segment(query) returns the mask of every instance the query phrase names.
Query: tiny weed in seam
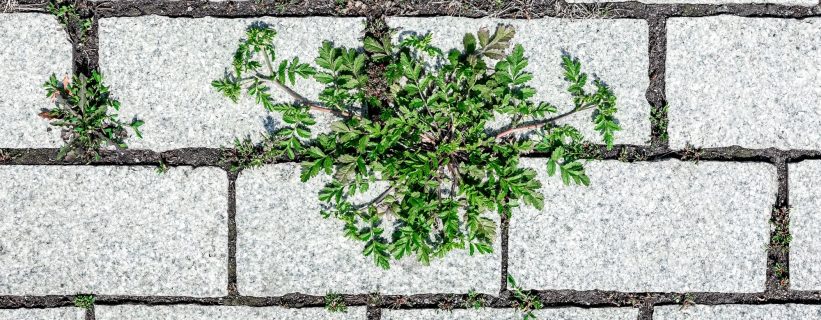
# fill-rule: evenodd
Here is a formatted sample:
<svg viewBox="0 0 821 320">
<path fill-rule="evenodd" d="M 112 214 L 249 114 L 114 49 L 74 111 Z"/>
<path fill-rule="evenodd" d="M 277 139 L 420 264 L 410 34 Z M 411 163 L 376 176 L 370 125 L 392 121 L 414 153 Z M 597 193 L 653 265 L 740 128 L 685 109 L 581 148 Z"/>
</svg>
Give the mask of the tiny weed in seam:
<svg viewBox="0 0 821 320">
<path fill-rule="evenodd" d="M 522 288 L 518 286 L 513 276 L 509 275 L 507 277 L 507 283 L 511 288 L 510 290 L 512 294 L 513 301 L 513 305 L 522 315 L 524 320 L 534 320 L 538 318 L 532 313 L 534 311 L 542 309 L 543 305 L 540 298 L 526 291 L 522 290 Z"/>
<path fill-rule="evenodd" d="M 789 208 L 774 208 L 773 216 L 770 222 L 774 229 L 772 232 L 771 243 L 771 248 L 774 250 L 786 250 L 792 240 L 792 236 L 789 231 L 788 227 L 790 222 Z"/>
<path fill-rule="evenodd" d="M 440 310 L 451 311 L 455 308 L 457 304 L 456 301 L 456 297 L 452 294 L 448 294 L 437 306 Z"/>
<path fill-rule="evenodd" d="M 780 286 L 785 288 L 789 285 L 788 272 L 787 266 L 783 263 L 778 262 L 773 265 L 773 275 L 779 280 L 779 284 Z"/>
<path fill-rule="evenodd" d="M 81 39 L 85 39 L 86 35 L 93 25 L 93 18 L 81 18 L 73 1 L 63 0 L 52 0 L 48 2 L 47 8 L 48 12 L 55 16 L 62 25 L 68 30 L 72 30 L 72 26 L 76 25 L 81 35 Z"/>
<path fill-rule="evenodd" d="M 651 126 L 658 129 L 661 133 L 658 139 L 662 142 L 667 142 L 669 138 L 668 133 L 668 126 L 669 122 L 668 118 L 669 104 L 665 104 L 662 108 L 651 108 L 650 120 Z"/>
<path fill-rule="evenodd" d="M 703 152 L 701 148 L 697 148 L 688 143 L 687 143 L 682 153 L 681 158 L 682 161 L 692 161 L 696 164 L 698 164 L 700 160 L 702 153 Z"/>
<path fill-rule="evenodd" d="M 155 173 L 156 172 L 161 175 L 165 173 L 169 170 L 169 168 L 166 163 L 162 160 L 160 160 L 158 165 L 155 169 Z"/>
<path fill-rule="evenodd" d="M 686 293 L 682 295 L 675 298 L 676 302 L 677 303 L 681 304 L 680 310 L 682 310 L 688 307 L 696 305 L 695 304 L 695 298 L 693 294 L 691 293 Z"/>
<path fill-rule="evenodd" d="M 484 28 L 464 36 L 462 48 L 446 52 L 432 45 L 432 35 L 412 35 L 395 42 L 389 35 L 381 39 L 366 37 L 362 45 L 368 55 L 354 48 L 337 47 L 326 40 L 319 49 L 315 67 L 300 60 L 278 58 L 274 45 L 275 29 L 257 24 L 251 26 L 235 51 L 231 72 L 226 77 L 212 81 L 213 88 L 235 103 L 243 94 L 251 97 L 266 110 L 280 114 L 284 125 L 257 144 L 248 139 L 235 141 L 235 150 L 224 159 L 232 169 L 243 169 L 284 160 L 303 162 L 301 180 L 305 182 L 323 173 L 334 178 L 317 195 L 329 208 L 320 214 L 343 221 L 345 236 L 364 243 L 363 254 L 372 258 L 376 265 L 388 269 L 391 261 L 411 256 L 426 265 L 454 250 L 465 250 L 472 254 L 491 253 L 498 227 L 491 214 L 510 217 L 515 207 L 528 206 L 543 209 L 544 200 L 535 170 L 520 167 L 520 155 L 536 152 L 549 155 L 544 164 L 549 176 L 559 176 L 564 184 L 589 185 L 583 162 L 590 146 L 577 127 L 556 124 L 561 119 L 587 111 L 607 148 L 611 150 L 615 133 L 621 129 L 616 120 L 616 96 L 600 79 L 589 81 L 578 60 L 567 55 L 560 57 L 572 102 L 564 114 L 549 103 L 532 101 L 536 89 L 527 85 L 534 75 L 524 69 L 529 65 L 522 46 L 511 43 L 516 31 L 511 26 L 499 25 L 494 32 Z M 389 91 L 384 102 L 367 92 L 369 77 L 365 68 L 368 59 L 385 66 L 384 77 Z M 325 87 L 314 102 L 292 89 L 298 79 L 312 79 Z M 330 133 L 312 134 L 316 111 L 337 116 Z M 377 180 L 388 182 L 388 187 L 371 201 L 356 204 L 351 198 L 372 189 Z M 510 122 L 498 131 L 486 128 L 499 115 L 509 116 Z M 293 103 L 275 103 L 270 91 L 283 91 L 293 98 Z M 386 232 L 386 225 L 396 226 L 394 232 Z"/>
<path fill-rule="evenodd" d="M 93 295 L 76 295 L 74 298 L 74 305 L 79 308 L 88 310 L 93 308 L 95 301 L 95 299 Z"/>
<path fill-rule="evenodd" d="M 345 303 L 344 299 L 341 295 L 334 293 L 329 293 L 324 296 L 325 304 L 325 309 L 331 312 L 347 312 L 347 307 Z"/>
<path fill-rule="evenodd" d="M 62 128 L 62 137 L 66 144 L 59 149 L 58 158 L 62 159 L 67 156 L 88 159 L 100 159 L 99 150 L 107 146 L 123 149 L 128 148 L 124 140 L 128 135 L 125 127 L 130 127 L 138 137 L 142 137 L 138 127 L 143 126 L 143 121 L 135 119 L 129 123 L 125 123 L 119 120 L 115 112 L 119 111 L 120 103 L 111 97 L 108 88 L 104 85 L 102 76 L 95 71 L 90 78 L 83 75 L 75 76 L 70 82 L 67 76 L 60 82 L 54 74 L 44 85 L 47 95 L 56 103 L 54 108 L 41 110 L 39 116 L 51 121 L 51 125 Z"/>
<path fill-rule="evenodd" d="M 465 307 L 468 308 L 479 309 L 484 307 L 485 305 L 485 299 L 478 293 L 474 290 L 472 289 L 467 293 L 467 298 L 465 302 Z"/>
</svg>

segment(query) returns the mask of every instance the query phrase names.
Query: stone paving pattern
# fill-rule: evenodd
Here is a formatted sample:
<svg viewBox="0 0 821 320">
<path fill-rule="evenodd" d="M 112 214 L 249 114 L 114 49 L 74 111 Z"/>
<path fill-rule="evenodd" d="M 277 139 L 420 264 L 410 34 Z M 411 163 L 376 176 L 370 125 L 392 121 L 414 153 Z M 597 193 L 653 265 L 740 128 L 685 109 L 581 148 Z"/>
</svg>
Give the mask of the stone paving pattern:
<svg viewBox="0 0 821 320">
<path fill-rule="evenodd" d="M 821 131 L 821 4 L 816 0 L 716 0 L 612 2 L 606 12 L 593 0 L 567 1 L 591 14 L 574 20 L 555 12 L 516 20 L 504 13 L 473 18 L 455 17 L 449 12 L 376 16 L 321 16 L 277 17 L 279 11 L 199 17 L 210 6 L 255 8 L 250 2 L 208 2 L 157 9 L 144 0 L 107 3 L 122 12 L 97 8 L 88 65 L 98 66 L 123 108 L 121 117 L 145 119 L 144 140 L 131 139 L 123 158 L 83 164 L 50 160 L 9 160 L 6 155 L 46 152 L 61 145 L 60 135 L 36 114 L 50 103 L 40 86 L 52 72 L 61 77 L 79 67 L 77 47 L 52 15 L 21 10 L 0 14 L 0 119 L 0 319 L 197 319 L 399 319 L 522 319 L 504 279 L 509 273 L 547 305 L 534 313 L 540 319 L 821 319 Z M 516 41 L 526 48 L 538 98 L 568 107 L 559 61 L 562 52 L 578 57 L 589 74 L 606 80 L 619 97 L 619 118 L 624 129 L 616 135 L 616 149 L 587 164 L 590 187 L 565 187 L 545 173 L 544 159 L 525 158 L 521 165 L 537 169 L 548 205 L 544 210 L 518 209 L 495 243 L 494 254 L 475 256 L 457 253 L 424 267 L 410 258 L 394 263 L 392 270 L 381 270 L 360 254 L 361 245 L 344 238 L 336 221 L 321 218 L 316 193 L 324 178 L 301 184 L 298 163 L 283 163 L 230 174 L 218 161 L 202 160 L 203 166 L 174 166 L 161 176 L 154 171 L 160 152 L 208 152 L 231 144 L 234 137 L 252 136 L 277 127 L 280 120 L 246 98 L 234 105 L 211 90 L 210 81 L 224 74 L 244 27 L 259 20 L 278 29 L 277 54 L 311 62 L 322 39 L 356 47 L 368 28 L 399 28 L 398 38 L 409 32 L 434 34 L 434 43 L 446 49 L 459 45 L 463 33 L 502 23 L 517 26 Z M 345 314 L 324 311 L 326 293 L 341 293 L 349 307 Z M 792 240 L 780 255 L 771 244 L 775 228 L 789 228 Z M 89 311 L 71 306 L 75 294 L 94 294 L 98 303 Z M 467 291 L 481 292 L 489 306 L 476 310 L 464 306 Z M 320 89 L 309 80 L 296 84 L 310 99 Z M 775 210 L 789 210 L 790 220 L 783 225 L 772 222 Z M 319 126 L 326 128 L 335 119 L 322 115 Z M 650 119 L 659 111 L 670 125 Z M 274 91 L 276 99 L 288 102 L 288 96 Z M 611 12 L 620 19 L 600 19 Z M 590 119 L 567 119 L 577 125 Z"/>
</svg>

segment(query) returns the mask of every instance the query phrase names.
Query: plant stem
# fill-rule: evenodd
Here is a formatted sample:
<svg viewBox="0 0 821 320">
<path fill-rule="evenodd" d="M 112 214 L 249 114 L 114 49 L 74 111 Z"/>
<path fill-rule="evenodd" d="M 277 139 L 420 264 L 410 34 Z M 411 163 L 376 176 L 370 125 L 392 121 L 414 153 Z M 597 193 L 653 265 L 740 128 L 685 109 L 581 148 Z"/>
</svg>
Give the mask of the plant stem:
<svg viewBox="0 0 821 320">
<path fill-rule="evenodd" d="M 262 49 L 266 65 L 271 75 L 267 77 L 259 74 L 257 76 L 261 78 L 270 80 L 299 103 L 308 106 L 311 110 L 334 114 L 338 116 L 349 117 L 350 115 L 348 112 L 330 109 L 322 106 L 311 101 L 276 79 L 274 70 L 267 51 L 268 50 Z"/>
<path fill-rule="evenodd" d="M 393 186 L 390 186 L 389 188 L 384 191 L 375 199 L 369 202 L 355 207 L 356 210 L 361 209 L 371 205 L 377 205 L 383 201 L 386 196 L 393 190 Z"/>
<path fill-rule="evenodd" d="M 522 126 L 510 128 L 497 134 L 496 139 L 501 138 L 516 132 L 527 131 L 539 128 L 547 124 L 552 123 L 580 111 L 590 109 L 594 105 L 587 105 L 580 108 L 572 110 L 562 114 L 546 119 L 535 121 Z"/>
</svg>

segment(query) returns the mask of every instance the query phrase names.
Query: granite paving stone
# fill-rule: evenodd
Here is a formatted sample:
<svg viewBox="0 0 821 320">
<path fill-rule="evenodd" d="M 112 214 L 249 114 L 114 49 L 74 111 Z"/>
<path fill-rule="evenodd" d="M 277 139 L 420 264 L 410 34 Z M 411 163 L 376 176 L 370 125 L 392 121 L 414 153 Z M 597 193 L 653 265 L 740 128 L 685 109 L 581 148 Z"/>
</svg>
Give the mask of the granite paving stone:
<svg viewBox="0 0 821 320">
<path fill-rule="evenodd" d="M 62 143 L 59 130 L 50 127 L 49 122 L 39 117 L 40 109 L 52 107 L 52 102 L 41 85 L 48 80 L 51 73 L 56 75 L 61 79 L 70 74 L 72 66 L 72 47 L 67 35 L 53 15 L 30 13 L 0 13 L 0 78 L 0 86 L 4 89 L 0 93 L 0 148 L 33 148 L 56 147 Z"/>
<path fill-rule="evenodd" d="M 821 18 L 793 19 L 761 18 L 748 18 L 732 16 L 716 16 L 700 18 L 670 18 L 667 23 L 666 93 L 669 104 L 669 135 L 671 148 L 682 148 L 689 144 L 699 147 L 719 147 L 737 145 L 748 148 L 821 149 L 821 132 L 815 129 L 821 125 L 821 55 Z"/>
<path fill-rule="evenodd" d="M 525 159 L 522 164 L 537 170 L 546 201 L 545 210 L 526 208 L 514 213 L 510 223 L 509 254 L 509 271 L 524 288 L 553 289 L 676 292 L 701 291 L 734 292 L 760 292 L 764 290 L 767 255 L 765 248 L 769 241 L 769 220 L 777 189 L 774 165 L 759 163 L 707 162 L 696 163 L 673 160 L 651 162 L 591 161 L 586 167 L 591 186 L 563 186 L 560 177 L 547 177 L 544 159 Z"/>
<path fill-rule="evenodd" d="M 224 171 L 214 168 L 173 168 L 159 176 L 153 167 L 99 166 L 0 166 L 0 219 L 0 294 L 19 295 L 46 295 L 88 293 L 101 294 L 219 296 L 227 293 L 227 177 Z"/>
</svg>

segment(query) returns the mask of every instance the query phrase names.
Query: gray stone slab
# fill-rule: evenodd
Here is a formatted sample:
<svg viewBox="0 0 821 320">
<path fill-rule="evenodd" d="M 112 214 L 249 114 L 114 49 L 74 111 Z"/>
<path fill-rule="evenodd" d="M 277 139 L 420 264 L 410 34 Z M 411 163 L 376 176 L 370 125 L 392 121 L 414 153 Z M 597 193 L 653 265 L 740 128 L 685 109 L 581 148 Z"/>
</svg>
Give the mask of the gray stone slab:
<svg viewBox="0 0 821 320">
<path fill-rule="evenodd" d="M 27 320 L 31 319 L 44 320 L 81 320 L 85 319 L 85 310 L 77 308 L 68 307 L 66 308 L 32 309 L 0 309 L 0 320 Z"/>
<path fill-rule="evenodd" d="M 769 220 L 777 189 L 775 170 L 772 165 L 755 163 L 703 162 L 696 164 L 677 160 L 628 163 L 613 161 L 592 161 L 586 167 L 591 186 L 563 186 L 559 177 L 547 177 L 543 159 L 526 159 L 522 165 L 536 169 L 542 182 L 546 203 L 544 211 L 528 208 L 514 213 L 511 220 L 509 242 L 509 271 L 523 287 L 537 289 L 555 289 L 681 292 L 686 291 L 761 292 L 765 288 L 766 249 L 769 239 Z"/>
<path fill-rule="evenodd" d="M 477 310 L 456 309 L 451 311 L 424 309 L 426 310 L 399 310 L 383 309 L 382 314 L 382 320 L 471 320 L 475 319 L 492 320 L 515 320 L 522 319 L 522 315 L 515 309 L 500 309 L 485 308 Z M 632 308 L 595 308 L 591 309 L 577 308 L 557 308 L 553 309 L 546 309 L 535 311 L 534 315 L 539 319 L 562 320 L 633 320 L 637 318 L 638 314 L 638 309 Z"/>
<path fill-rule="evenodd" d="M 680 306 L 660 306 L 654 308 L 653 320 L 735 320 L 739 319 L 750 320 L 795 319 L 816 319 L 821 318 L 821 306 L 815 305 L 785 304 L 779 305 L 697 305 L 684 308 Z"/>
<path fill-rule="evenodd" d="M 366 307 L 350 307 L 346 313 L 331 313 L 321 308 L 308 308 L 292 309 L 277 307 L 214 306 L 179 305 L 169 306 L 154 306 L 120 305 L 118 306 L 96 306 L 95 311 L 97 320 L 153 320 L 157 319 L 178 320 L 269 320 L 273 319 L 294 320 L 314 320 L 318 319 L 329 320 L 364 320 L 366 315 Z"/>
<path fill-rule="evenodd" d="M 317 195 L 321 187 L 330 180 L 326 177 L 314 179 L 304 184 L 299 179 L 300 167 L 296 164 L 279 164 L 242 172 L 237 181 L 237 274 L 239 291 L 246 295 L 277 295 L 296 292 L 322 295 L 331 292 L 357 293 L 378 292 L 385 294 L 442 293 L 465 293 L 472 289 L 486 293 L 498 294 L 500 278 L 500 257 L 498 243 L 493 254 L 470 256 L 463 251 L 453 251 L 445 259 L 433 259 L 430 266 L 421 265 L 412 257 L 392 263 L 391 269 L 387 271 L 375 266 L 371 258 L 361 255 L 364 244 L 344 237 L 341 222 L 335 219 L 324 219 L 320 214 L 320 204 Z"/>
<path fill-rule="evenodd" d="M 0 98 L 0 119 L 4 119 L 0 125 L 0 148 L 55 147 L 61 144 L 59 130 L 50 130 L 49 122 L 37 116 L 41 108 L 50 108 L 52 104 L 42 86 L 52 73 L 61 78 L 71 72 L 72 56 L 72 48 L 66 33 L 51 14 L 15 13 L 6 14 L 0 13 L 0 84 L 3 88 Z"/>
<path fill-rule="evenodd" d="M 652 4 L 762 4 L 767 3 L 783 5 L 795 5 L 812 6 L 818 4 L 817 0 L 637 0 L 638 2 Z M 568 0 L 567 3 L 595 3 L 618 2 L 624 2 L 632 0 Z"/>
<path fill-rule="evenodd" d="M 790 221 L 790 232 L 793 237 L 790 247 L 790 285 L 793 290 L 814 290 L 821 289 L 821 239 L 819 235 L 821 231 L 821 204 L 821 161 L 809 160 L 789 165 Z"/>
<path fill-rule="evenodd" d="M 667 24 L 666 92 L 669 103 L 669 132 L 671 148 L 682 148 L 688 143 L 702 147 L 739 145 L 752 148 L 821 148 L 821 132 L 815 129 L 821 126 L 821 55 L 821 18 L 800 19 L 746 18 L 730 16 L 699 18 L 671 18 Z"/>
<path fill-rule="evenodd" d="M 300 57 L 300 61 L 313 63 L 323 40 L 332 40 L 336 45 L 360 46 L 364 19 L 319 17 L 303 18 L 260 18 L 238 19 L 200 18 L 195 19 L 145 16 L 132 18 L 100 19 L 100 66 L 107 78 L 112 90 L 122 103 L 122 115 L 127 118 L 136 116 L 144 120 L 144 140 L 130 139 L 128 144 L 134 148 L 162 150 L 187 147 L 217 147 L 230 145 L 235 137 L 251 136 L 258 139 L 260 133 L 278 127 L 280 117 L 266 111 L 249 98 L 243 98 L 237 106 L 210 87 L 212 80 L 222 77 L 231 64 L 234 52 L 247 27 L 255 22 L 266 22 L 278 31 L 275 43 L 278 58 Z M 315 99 L 322 87 L 312 79 L 298 81 L 296 88 L 307 97 Z M 279 89 L 273 88 L 272 93 L 276 102 L 294 101 Z M 320 126 L 334 120 L 328 115 L 319 115 Z"/>
<path fill-rule="evenodd" d="M 159 176 L 152 167 L 54 166 L 0 166 L 0 219 L 0 294 L 29 295 L 90 293 L 104 294 L 218 296 L 226 294 L 227 272 L 227 178 L 224 171 L 214 168 L 174 168 Z"/>
<path fill-rule="evenodd" d="M 521 43 L 530 62 L 527 70 L 533 73 L 534 79 L 529 83 L 537 90 L 534 101 L 547 101 L 557 106 L 561 112 L 569 110 L 572 106 L 571 96 L 566 91 L 567 83 L 564 79 L 561 64 L 561 54 L 566 52 L 579 59 L 585 72 L 599 77 L 611 86 L 618 98 L 618 118 L 624 130 L 616 133 L 616 143 L 643 144 L 650 138 L 649 105 L 645 97 L 645 93 L 649 84 L 648 71 L 648 27 L 646 21 L 625 19 L 613 20 L 583 20 L 550 18 L 527 20 L 477 19 L 446 17 L 430 18 L 388 18 L 388 26 L 399 28 L 399 36 L 414 32 L 420 34 L 431 32 L 433 36 L 433 44 L 445 50 L 462 47 L 462 40 L 465 33 L 476 33 L 480 27 L 487 27 L 492 30 L 499 24 L 510 24 L 518 30 L 513 42 Z M 599 135 L 593 129 L 590 113 L 579 113 L 566 122 L 576 125 L 591 140 L 600 141 Z"/>
</svg>

